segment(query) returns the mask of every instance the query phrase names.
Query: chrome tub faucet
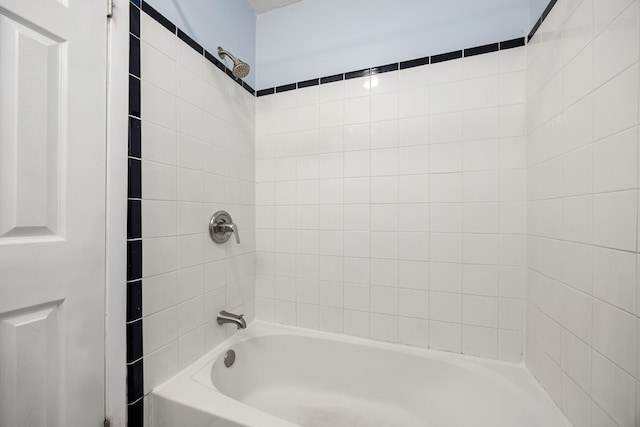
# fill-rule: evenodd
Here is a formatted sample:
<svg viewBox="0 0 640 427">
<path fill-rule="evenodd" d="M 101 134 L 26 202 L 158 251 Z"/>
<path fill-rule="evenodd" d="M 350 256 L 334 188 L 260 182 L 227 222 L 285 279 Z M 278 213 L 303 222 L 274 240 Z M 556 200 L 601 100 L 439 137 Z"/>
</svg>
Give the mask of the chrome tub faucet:
<svg viewBox="0 0 640 427">
<path fill-rule="evenodd" d="M 224 311 L 220 311 L 217 317 L 217 324 L 222 325 L 228 323 L 232 323 L 236 325 L 238 329 L 246 329 L 247 325 L 243 314 L 238 315 L 222 310 Z"/>
</svg>

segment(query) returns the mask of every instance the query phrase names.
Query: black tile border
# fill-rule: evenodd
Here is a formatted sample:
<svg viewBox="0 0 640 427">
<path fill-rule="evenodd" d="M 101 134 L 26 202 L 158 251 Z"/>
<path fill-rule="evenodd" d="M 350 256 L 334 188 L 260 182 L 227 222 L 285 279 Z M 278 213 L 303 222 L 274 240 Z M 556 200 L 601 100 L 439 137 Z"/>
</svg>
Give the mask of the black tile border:
<svg viewBox="0 0 640 427">
<path fill-rule="evenodd" d="M 128 215 L 127 224 L 127 239 L 130 240 L 141 239 L 142 237 L 141 216 L 142 218 L 141 209 L 141 200 L 130 199 L 128 200 L 127 217 Z"/>
<path fill-rule="evenodd" d="M 136 2 L 133 0 L 131 0 L 130 11 L 130 33 L 137 37 L 140 37 L 140 17 L 139 0 Z"/>
<path fill-rule="evenodd" d="M 549 4 L 547 6 L 544 10 L 539 18 L 534 25 L 527 38 L 527 42 L 530 42 L 540 27 L 551 11 L 557 2 L 557 0 L 550 0 Z"/>
<path fill-rule="evenodd" d="M 526 42 L 526 37 L 512 39 L 450 52 L 384 65 L 323 77 L 307 80 L 296 83 L 292 83 L 275 87 L 262 89 L 256 92 L 256 96 L 260 97 L 313 86 L 326 84 L 341 81 L 364 77 L 426 65 L 439 63 L 447 61 L 515 48 L 525 46 Z"/>
<path fill-rule="evenodd" d="M 321 84 L 325 84 L 344 80 L 346 75 L 342 74 L 335 74 L 337 75 L 333 75 L 320 78 L 320 82 Z"/>
<path fill-rule="evenodd" d="M 141 120 L 136 117 L 129 117 L 128 132 L 128 156 L 130 157 L 141 158 Z"/>
<path fill-rule="evenodd" d="M 499 47 L 500 50 L 506 50 L 519 47 L 525 46 L 525 38 L 523 37 L 524 38 L 519 38 L 500 42 Z"/>
<path fill-rule="evenodd" d="M 356 71 L 349 72 L 344 74 L 344 79 L 347 80 L 357 78 L 366 77 L 371 75 L 371 69 L 365 69 Z"/>
<path fill-rule="evenodd" d="M 189 36 L 180 29 L 178 27 L 177 31 L 177 35 L 179 39 L 180 39 L 201 55 L 204 55 L 204 48 Z"/>
<path fill-rule="evenodd" d="M 499 51 L 499 43 L 494 43 L 490 44 L 466 49 L 463 50 L 464 57 L 470 57 L 493 52 Z"/>
<path fill-rule="evenodd" d="M 127 389 L 128 403 L 134 403 L 143 397 L 144 392 L 143 385 L 143 358 L 139 358 L 136 362 L 127 365 Z M 132 427 L 132 425 L 129 421 L 128 426 Z"/>
<path fill-rule="evenodd" d="M 448 61 L 462 58 L 463 56 L 463 51 L 461 50 L 456 50 L 458 51 L 454 51 L 431 56 L 431 64 L 434 64 Z"/>
<path fill-rule="evenodd" d="M 140 8 L 171 31 L 171 24 L 142 0 L 130 0 L 129 80 L 128 154 L 127 237 L 126 318 L 127 409 L 127 426 L 132 427 L 144 427 L 144 389 L 143 352 L 142 289 L 142 253 L 143 249 L 142 234 L 142 173 L 141 169 L 142 143 L 141 101 L 140 38 Z"/>
<path fill-rule="evenodd" d="M 275 92 L 278 93 L 284 92 L 297 89 L 297 85 L 294 83 L 290 84 L 284 85 L 283 86 L 279 86 L 275 88 Z"/>
<path fill-rule="evenodd" d="M 141 199 L 142 184 L 141 181 L 141 160 L 139 159 L 129 157 L 128 160 L 128 199 Z"/>
<path fill-rule="evenodd" d="M 127 284 L 127 302 L 128 300 L 127 309 L 127 322 L 133 322 L 142 318 L 142 281 L 138 280 Z"/>
<path fill-rule="evenodd" d="M 128 424 L 127 422 L 128 427 L 143 427 L 144 423 L 144 410 L 143 405 L 144 401 L 142 398 L 137 401 L 133 403 L 128 404 L 127 411 L 127 416 Z"/>
<path fill-rule="evenodd" d="M 129 240 L 127 243 L 127 250 L 128 254 L 127 259 L 127 281 L 141 280 L 142 276 L 142 253 L 143 249 L 142 240 Z M 131 301 L 128 301 L 129 304 Z"/>
<path fill-rule="evenodd" d="M 142 11 L 152 18 L 161 25 L 171 32 L 175 34 L 176 32 L 176 25 L 174 24 L 168 19 L 146 2 L 146 1 L 142 0 Z"/>
<path fill-rule="evenodd" d="M 143 322 L 142 318 L 127 324 L 126 329 L 126 357 L 127 363 L 134 363 L 143 358 L 143 344 L 142 346 Z"/>
<path fill-rule="evenodd" d="M 392 63 L 394 64 L 390 64 L 371 68 L 370 73 L 372 75 L 380 74 L 389 72 L 398 71 L 399 69 L 399 63 Z"/>
<path fill-rule="evenodd" d="M 141 117 L 141 83 L 140 79 L 134 76 L 130 75 L 129 78 L 129 116 Z"/>
<path fill-rule="evenodd" d="M 400 70 L 411 68 L 419 66 L 426 65 L 430 64 L 430 57 L 422 57 L 424 58 L 419 58 L 412 60 L 400 62 Z"/>
<path fill-rule="evenodd" d="M 129 74 L 135 76 L 139 78 L 140 76 L 140 39 L 132 34 L 130 34 L 129 53 Z"/>
<path fill-rule="evenodd" d="M 304 88 L 309 87 L 316 86 L 320 84 L 320 79 L 310 79 L 312 80 L 308 80 L 300 82 L 297 83 L 297 87 L 300 88 Z"/>
<path fill-rule="evenodd" d="M 259 97 L 267 95 L 274 94 L 275 92 L 275 88 L 268 88 L 270 89 L 265 89 L 257 91 L 256 96 Z"/>
</svg>

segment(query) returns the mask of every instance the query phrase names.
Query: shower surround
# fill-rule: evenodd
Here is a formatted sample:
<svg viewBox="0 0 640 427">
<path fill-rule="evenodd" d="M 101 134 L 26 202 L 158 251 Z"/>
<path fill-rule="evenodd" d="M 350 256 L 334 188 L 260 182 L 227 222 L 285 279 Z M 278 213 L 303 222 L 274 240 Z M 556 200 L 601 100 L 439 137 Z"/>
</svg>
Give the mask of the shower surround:
<svg viewBox="0 0 640 427">
<path fill-rule="evenodd" d="M 525 87 L 526 49 L 519 47 L 427 65 L 348 79 L 256 98 L 256 213 L 257 254 L 256 316 L 260 319 L 424 347 L 514 361 L 521 360 L 524 342 L 526 166 L 525 159 Z"/>
<path fill-rule="evenodd" d="M 142 198 L 131 197 L 130 217 L 142 220 L 139 234 L 130 234 L 130 247 L 143 246 L 140 276 L 131 278 L 129 290 L 143 290 L 140 313 L 129 319 L 129 346 L 143 357 L 130 359 L 130 389 L 143 396 L 228 336 L 213 323 L 216 309 L 236 309 L 258 319 L 391 342 L 524 363 L 575 426 L 635 426 L 638 421 L 640 306 L 637 277 L 638 146 L 638 63 L 640 38 L 638 1 L 560 0 L 546 10 L 527 46 L 469 56 L 455 53 L 428 64 L 418 59 L 411 68 L 381 67 L 341 76 L 283 86 L 269 95 L 255 98 L 195 51 L 200 46 L 142 12 L 142 33 L 137 34 L 143 59 L 142 73 L 132 74 L 142 89 L 141 125 L 142 153 L 130 152 L 134 182 L 136 164 L 141 167 Z M 243 235 L 242 246 L 213 247 L 205 232 L 209 217 L 219 207 L 232 213 Z M 129 425 L 142 425 L 142 400 L 133 399 L 130 413 L 141 416 Z"/>
</svg>

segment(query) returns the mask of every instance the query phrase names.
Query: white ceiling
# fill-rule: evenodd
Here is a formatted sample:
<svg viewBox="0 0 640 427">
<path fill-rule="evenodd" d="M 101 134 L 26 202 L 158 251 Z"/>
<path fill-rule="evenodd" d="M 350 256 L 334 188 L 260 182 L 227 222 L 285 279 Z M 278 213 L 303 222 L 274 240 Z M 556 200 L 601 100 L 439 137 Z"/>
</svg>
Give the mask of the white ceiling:
<svg viewBox="0 0 640 427">
<path fill-rule="evenodd" d="M 256 14 L 260 14 L 268 12 L 272 10 L 280 8 L 302 0 L 248 0 L 249 4 Z"/>
</svg>

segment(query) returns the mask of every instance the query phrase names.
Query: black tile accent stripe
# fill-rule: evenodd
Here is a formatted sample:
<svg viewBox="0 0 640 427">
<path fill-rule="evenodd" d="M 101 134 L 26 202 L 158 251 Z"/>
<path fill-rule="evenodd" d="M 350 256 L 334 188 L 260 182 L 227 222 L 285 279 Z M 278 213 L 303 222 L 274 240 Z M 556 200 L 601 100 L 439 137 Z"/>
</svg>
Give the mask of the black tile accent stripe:
<svg viewBox="0 0 640 427">
<path fill-rule="evenodd" d="M 264 89 L 257 91 L 257 96 L 259 97 L 267 95 L 274 94 L 275 92 L 275 88 L 267 88 L 269 89 Z"/>
<path fill-rule="evenodd" d="M 137 199 L 141 198 L 142 183 L 141 185 L 141 161 L 137 159 L 129 158 L 128 161 L 128 198 Z"/>
<path fill-rule="evenodd" d="M 181 30 L 178 27 L 177 32 L 177 34 L 180 39 L 187 44 L 196 51 L 202 55 L 203 53 L 204 55 L 204 50 L 202 46 Z"/>
<path fill-rule="evenodd" d="M 140 36 L 140 10 L 133 2 L 130 5 L 130 33 L 138 37 Z M 139 7 L 139 2 L 138 5 Z"/>
<path fill-rule="evenodd" d="M 126 322 L 132 322 L 138 320 L 142 318 L 142 281 L 138 280 L 127 284 L 127 317 Z"/>
<path fill-rule="evenodd" d="M 175 34 L 176 32 L 176 27 L 170 20 L 165 17 L 159 12 L 147 3 L 146 1 L 142 0 L 142 11 L 143 11 L 161 25 L 171 32 Z"/>
<path fill-rule="evenodd" d="M 130 20 L 131 28 L 129 58 L 129 106 L 128 129 L 128 190 L 127 213 L 127 267 L 126 300 L 126 353 L 127 373 L 127 426 L 132 427 L 143 427 L 144 423 L 143 354 L 142 284 L 142 257 L 143 253 L 142 230 L 142 173 L 141 169 L 142 139 L 141 102 L 140 9 L 134 5 L 142 6 L 144 11 L 171 31 L 171 23 L 147 4 L 140 0 L 130 0 Z M 175 25 L 172 30 L 175 34 Z"/>
<path fill-rule="evenodd" d="M 141 158 L 141 123 L 140 119 L 133 117 L 129 117 L 128 134 L 128 155 L 131 157 Z"/>
<path fill-rule="evenodd" d="M 394 71 L 452 60 L 519 47 L 525 45 L 526 39 L 523 37 L 460 50 L 405 61 L 371 68 L 323 77 L 319 79 L 320 84 L 324 84 L 361 77 Z M 264 96 L 295 89 L 294 86 L 301 88 L 316 84 L 317 78 L 305 81 L 281 86 L 274 88 L 262 89 L 257 91 L 257 97 Z"/>
<path fill-rule="evenodd" d="M 143 354 L 142 338 L 143 330 L 143 319 L 137 319 L 139 320 L 127 324 L 126 329 L 126 353 L 127 363 L 132 363 L 142 358 Z"/>
<path fill-rule="evenodd" d="M 130 34 L 129 53 L 129 73 L 137 77 L 140 77 L 140 39 Z"/>
<path fill-rule="evenodd" d="M 141 239 L 142 237 L 141 233 L 142 229 L 141 224 L 142 223 L 141 200 L 136 200 L 130 199 L 128 200 L 127 223 L 127 239 L 131 240 L 136 239 Z"/>
<path fill-rule="evenodd" d="M 294 90 L 297 88 L 295 83 L 291 83 L 293 84 L 289 84 L 281 86 L 276 87 L 276 93 L 279 93 Z"/>
<path fill-rule="evenodd" d="M 344 74 L 335 74 L 337 75 L 328 76 L 320 78 L 320 82 L 321 84 L 325 84 L 344 80 L 345 78 Z"/>
<path fill-rule="evenodd" d="M 127 280 L 129 281 L 141 279 L 142 275 L 142 253 L 143 249 L 142 240 L 127 241 Z"/>
<path fill-rule="evenodd" d="M 255 96 L 255 91 L 250 85 L 243 81 L 242 82 L 242 86 L 246 91 L 250 93 L 250 94 Z"/>
<path fill-rule="evenodd" d="M 527 41 L 531 41 L 531 40 L 538 30 L 553 8 L 557 2 L 557 0 L 550 0 L 550 2 L 542 13 L 540 17 L 536 22 L 529 34 L 527 38 Z"/>
<path fill-rule="evenodd" d="M 499 43 L 494 43 L 490 44 L 466 49 L 463 50 L 464 57 L 470 57 L 488 53 L 496 52 L 499 51 Z"/>
<path fill-rule="evenodd" d="M 390 64 L 371 68 L 370 73 L 372 75 L 385 73 L 389 72 L 396 71 L 399 69 L 399 63 L 392 63 L 394 64 Z"/>
<path fill-rule="evenodd" d="M 400 63 L 400 68 L 401 70 L 414 67 L 431 64 L 430 63 L 430 57 L 422 57 L 424 58 L 420 58 L 412 60 L 401 62 Z"/>
<path fill-rule="evenodd" d="M 139 79 L 133 76 L 129 76 L 129 115 L 139 117 L 141 116 L 141 84 Z"/>
<path fill-rule="evenodd" d="M 364 69 L 362 70 L 354 71 L 346 73 L 345 74 L 344 76 L 345 80 L 353 79 L 355 78 L 366 77 L 370 75 L 371 71 L 370 69 Z"/>
<path fill-rule="evenodd" d="M 434 64 L 451 60 L 460 59 L 463 55 L 462 50 L 457 50 L 459 51 L 455 51 L 431 56 L 431 64 Z"/>
<path fill-rule="evenodd" d="M 539 28 L 542 24 L 542 20 L 543 19 L 539 18 L 534 25 L 534 26 L 528 36 L 528 41 L 532 41 L 531 40 Z"/>
<path fill-rule="evenodd" d="M 127 399 L 128 403 L 132 403 L 143 397 L 143 359 L 139 359 L 138 361 L 134 363 L 127 366 Z"/>
<path fill-rule="evenodd" d="M 500 50 L 505 50 L 524 46 L 525 44 L 525 39 L 526 38 L 523 37 L 519 38 L 506 41 L 500 42 Z"/>
<path fill-rule="evenodd" d="M 127 412 L 127 427 L 143 427 L 144 423 L 144 414 L 143 403 L 144 403 L 143 399 L 140 399 L 136 402 L 128 405 Z"/>
<path fill-rule="evenodd" d="M 319 85 L 319 79 L 310 79 L 312 80 L 308 80 L 300 82 L 297 83 L 297 87 L 300 89 L 301 88 L 305 88 Z"/>
<path fill-rule="evenodd" d="M 543 22 L 549 14 L 557 2 L 557 0 L 551 0 L 543 12 L 540 19 Z"/>
</svg>

